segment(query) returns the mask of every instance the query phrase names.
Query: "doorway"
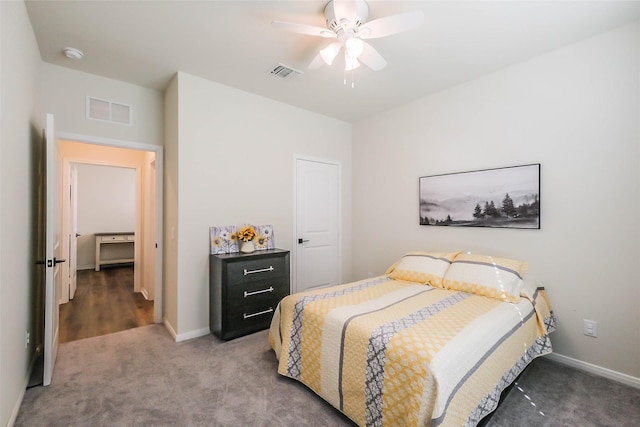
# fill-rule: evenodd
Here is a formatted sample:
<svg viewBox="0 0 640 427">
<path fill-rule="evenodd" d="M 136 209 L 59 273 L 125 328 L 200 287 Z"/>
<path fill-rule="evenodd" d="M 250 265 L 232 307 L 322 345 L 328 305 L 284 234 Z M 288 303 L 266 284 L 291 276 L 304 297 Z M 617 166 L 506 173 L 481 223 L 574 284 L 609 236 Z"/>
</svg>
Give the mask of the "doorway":
<svg viewBox="0 0 640 427">
<path fill-rule="evenodd" d="M 112 281 L 132 284 L 136 295 L 133 302 L 128 302 L 131 310 L 144 312 L 144 317 L 151 317 L 151 322 L 162 322 L 162 277 L 161 273 L 162 213 L 162 147 L 123 141 L 104 140 L 87 137 L 70 136 L 61 134 L 59 138 L 61 169 L 61 220 L 63 241 L 62 252 L 72 258 L 82 253 L 77 259 L 79 279 L 107 283 Z M 135 218 L 121 226 L 116 223 L 108 226 L 109 230 L 93 228 L 90 233 L 74 230 L 73 196 L 79 186 L 73 183 L 74 170 L 79 166 L 93 168 L 125 171 L 132 176 L 135 196 Z M 100 231 L 123 233 L 132 245 L 96 245 L 96 235 Z M 68 267 L 63 273 L 64 282 L 59 291 L 59 302 L 65 303 L 74 297 L 73 271 Z M 133 262 L 100 268 L 100 256 L 96 254 L 98 246 L 106 246 L 108 250 L 116 249 L 116 259 Z M 99 200 L 109 194 L 97 188 L 94 195 Z M 118 251 L 133 250 L 133 254 L 118 255 Z M 91 277 L 88 270 L 102 270 Z M 112 198 L 114 205 L 122 204 Z M 74 254 L 74 243 L 79 247 Z M 151 302 L 151 310 L 145 302 Z"/>
<path fill-rule="evenodd" d="M 68 230 L 64 235 L 69 241 L 67 257 L 69 266 L 68 276 L 64 277 L 61 289 L 59 327 L 60 343 L 112 333 L 153 323 L 153 289 L 143 279 L 148 276 L 140 264 L 135 264 L 134 250 L 136 244 L 144 244 L 144 233 L 138 232 L 136 225 L 139 207 L 146 208 L 136 200 L 142 198 L 141 191 L 145 192 L 145 183 L 139 186 L 137 176 L 145 166 L 145 152 L 116 152 L 108 159 L 112 163 L 139 163 L 138 167 L 71 162 L 69 166 L 69 188 L 63 192 L 69 194 L 68 215 L 64 214 Z M 77 144 L 61 143 L 64 159 L 77 152 Z M 141 274 L 133 274 L 137 270 L 142 270 Z M 144 265 L 144 253 L 142 259 Z"/>
</svg>

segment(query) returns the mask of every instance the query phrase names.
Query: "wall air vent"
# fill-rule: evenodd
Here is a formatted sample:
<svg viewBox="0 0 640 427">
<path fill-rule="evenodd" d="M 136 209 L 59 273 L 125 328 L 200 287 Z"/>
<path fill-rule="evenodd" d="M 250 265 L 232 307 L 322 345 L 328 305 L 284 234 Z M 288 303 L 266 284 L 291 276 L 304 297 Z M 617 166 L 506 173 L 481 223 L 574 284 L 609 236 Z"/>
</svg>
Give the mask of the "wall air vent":
<svg viewBox="0 0 640 427">
<path fill-rule="evenodd" d="M 297 75 L 302 74 L 302 72 L 286 65 L 280 63 L 270 71 L 270 74 L 275 77 L 278 77 L 284 79 L 289 79 Z"/>
<path fill-rule="evenodd" d="M 132 107 L 123 103 L 106 100 L 93 97 L 87 96 L 86 100 L 86 115 L 88 119 L 100 120 L 118 124 L 128 125 L 132 125 Z"/>
</svg>

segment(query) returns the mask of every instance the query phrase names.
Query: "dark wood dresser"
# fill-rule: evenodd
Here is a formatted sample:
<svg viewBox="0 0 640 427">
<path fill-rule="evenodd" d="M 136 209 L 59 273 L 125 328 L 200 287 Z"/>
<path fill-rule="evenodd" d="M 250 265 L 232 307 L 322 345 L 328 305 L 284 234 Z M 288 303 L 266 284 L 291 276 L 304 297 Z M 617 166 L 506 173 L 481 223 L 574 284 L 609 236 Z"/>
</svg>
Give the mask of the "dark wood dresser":
<svg viewBox="0 0 640 427">
<path fill-rule="evenodd" d="M 290 292 L 290 251 L 275 249 L 258 251 L 250 254 L 239 253 L 210 255 L 210 330 L 221 339 L 228 340 L 268 328 L 278 302 Z"/>
</svg>

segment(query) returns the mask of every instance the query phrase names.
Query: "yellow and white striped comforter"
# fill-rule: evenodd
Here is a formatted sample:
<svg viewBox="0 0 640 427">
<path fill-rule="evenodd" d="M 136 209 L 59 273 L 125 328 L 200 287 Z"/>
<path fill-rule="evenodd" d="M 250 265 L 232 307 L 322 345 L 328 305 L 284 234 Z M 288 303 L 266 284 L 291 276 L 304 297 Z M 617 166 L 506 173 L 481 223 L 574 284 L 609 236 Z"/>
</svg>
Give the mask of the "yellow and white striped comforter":
<svg viewBox="0 0 640 427">
<path fill-rule="evenodd" d="M 552 352 L 548 334 L 554 327 L 554 317 L 543 291 L 537 292 L 531 301 L 524 297 L 517 303 L 508 303 L 481 296 L 391 279 L 387 275 L 334 287 L 290 295 L 282 300 L 273 318 L 269 335 L 270 343 L 279 360 L 278 373 L 300 381 L 361 426 L 449 426 L 476 425 L 479 420 L 496 408 L 500 394 L 534 358 Z"/>
</svg>

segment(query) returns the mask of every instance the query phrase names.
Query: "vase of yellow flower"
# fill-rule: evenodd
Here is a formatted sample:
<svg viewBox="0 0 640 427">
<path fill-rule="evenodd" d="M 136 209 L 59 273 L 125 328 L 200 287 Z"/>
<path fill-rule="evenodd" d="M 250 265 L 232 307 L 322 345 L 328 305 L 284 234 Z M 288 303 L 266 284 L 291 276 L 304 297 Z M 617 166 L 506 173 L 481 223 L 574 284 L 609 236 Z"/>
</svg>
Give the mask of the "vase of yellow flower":
<svg viewBox="0 0 640 427">
<path fill-rule="evenodd" d="M 241 252 L 246 253 L 253 253 L 255 250 L 255 246 L 253 242 L 254 241 L 246 241 L 248 242 L 243 242 L 241 246 Z"/>
<path fill-rule="evenodd" d="M 238 231 L 237 235 L 238 239 L 243 242 L 241 246 L 240 251 L 244 253 L 251 253 L 255 251 L 255 247 L 253 241 L 257 233 L 254 227 L 249 224 Z"/>
</svg>

